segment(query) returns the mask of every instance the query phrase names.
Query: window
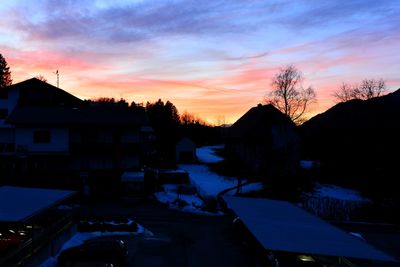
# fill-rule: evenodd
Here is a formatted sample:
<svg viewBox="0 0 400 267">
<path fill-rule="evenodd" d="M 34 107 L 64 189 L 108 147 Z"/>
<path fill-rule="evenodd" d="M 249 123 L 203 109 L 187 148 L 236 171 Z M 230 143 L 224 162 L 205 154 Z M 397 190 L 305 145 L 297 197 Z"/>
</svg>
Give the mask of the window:
<svg viewBox="0 0 400 267">
<path fill-rule="evenodd" d="M 8 114 L 8 109 L 0 108 L 0 120 L 5 119 L 7 118 Z"/>
<path fill-rule="evenodd" d="M 3 89 L 1 89 L 0 92 L 0 99 L 8 99 L 8 91 Z"/>
<path fill-rule="evenodd" d="M 50 132 L 49 130 L 38 130 L 33 133 L 33 142 L 36 143 L 50 143 L 51 139 Z"/>
</svg>

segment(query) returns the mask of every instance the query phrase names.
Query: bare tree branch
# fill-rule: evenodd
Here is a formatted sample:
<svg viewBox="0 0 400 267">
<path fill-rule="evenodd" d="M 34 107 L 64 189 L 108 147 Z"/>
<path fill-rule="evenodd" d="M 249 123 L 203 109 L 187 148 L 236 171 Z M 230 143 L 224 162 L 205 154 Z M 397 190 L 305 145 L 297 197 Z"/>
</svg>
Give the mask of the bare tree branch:
<svg viewBox="0 0 400 267">
<path fill-rule="evenodd" d="M 265 102 L 274 106 L 290 118 L 294 122 L 298 124 L 302 123 L 304 120 L 304 116 L 310 104 L 317 98 L 314 90 L 311 86 L 305 89 L 302 86 L 303 74 L 292 65 L 290 65 L 280 70 L 273 78 L 271 83 L 273 90 L 268 95 L 265 100 Z"/>
<path fill-rule="evenodd" d="M 344 102 L 348 101 L 352 99 L 358 99 L 365 100 L 381 96 L 385 94 L 387 89 L 386 86 L 385 81 L 382 79 L 377 80 L 373 79 L 364 79 L 361 84 L 353 87 L 345 83 L 342 84 L 338 91 L 334 92 L 333 96 L 340 102 Z"/>
</svg>

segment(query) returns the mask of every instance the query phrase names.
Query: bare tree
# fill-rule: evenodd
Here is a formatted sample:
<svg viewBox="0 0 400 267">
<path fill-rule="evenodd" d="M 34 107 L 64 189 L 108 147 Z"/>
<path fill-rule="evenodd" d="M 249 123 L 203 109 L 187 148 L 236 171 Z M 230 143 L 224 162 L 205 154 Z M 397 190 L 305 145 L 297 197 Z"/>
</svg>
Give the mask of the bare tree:
<svg viewBox="0 0 400 267">
<path fill-rule="evenodd" d="M 382 79 L 377 80 L 373 79 L 364 79 L 361 84 L 353 87 L 345 83 L 342 84 L 338 91 L 334 92 L 333 96 L 340 102 L 344 102 L 348 101 L 352 99 L 358 99 L 365 100 L 381 96 L 385 94 L 387 89 L 386 86 L 385 81 Z"/>
<path fill-rule="evenodd" d="M 297 124 L 304 122 L 304 116 L 311 103 L 317 98 L 314 90 L 312 87 L 302 88 L 303 75 L 299 70 L 292 65 L 290 65 L 281 69 L 273 78 L 271 83 L 273 90 L 268 95 L 265 100 L 265 102 L 274 106 L 287 116 L 294 122 Z"/>
<path fill-rule="evenodd" d="M 386 91 L 386 85 L 384 80 L 382 79 L 377 80 L 373 79 L 364 79 L 361 84 L 357 89 L 357 93 L 360 99 L 369 99 L 383 95 Z"/>
<path fill-rule="evenodd" d="M 39 75 L 35 77 L 37 79 L 44 82 L 47 82 L 47 80 L 43 75 Z"/>
<path fill-rule="evenodd" d="M 193 124 L 204 125 L 204 126 L 208 125 L 208 123 L 199 117 L 194 114 L 190 113 L 186 111 L 184 111 L 180 117 L 180 120 L 181 124 L 186 125 Z"/>
<path fill-rule="evenodd" d="M 355 88 L 348 84 L 343 82 L 339 89 L 333 93 L 333 95 L 337 100 L 339 102 L 345 102 L 355 98 L 354 94 Z"/>
</svg>

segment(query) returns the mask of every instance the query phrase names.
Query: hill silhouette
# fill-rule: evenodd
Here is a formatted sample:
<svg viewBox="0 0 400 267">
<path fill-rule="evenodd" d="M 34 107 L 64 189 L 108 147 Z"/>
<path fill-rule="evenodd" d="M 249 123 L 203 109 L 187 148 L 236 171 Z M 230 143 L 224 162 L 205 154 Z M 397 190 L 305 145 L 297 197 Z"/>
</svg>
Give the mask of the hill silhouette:
<svg viewBox="0 0 400 267">
<path fill-rule="evenodd" d="M 303 140 L 303 156 L 321 162 L 321 175 L 320 179 L 358 188 L 371 196 L 396 196 L 396 178 L 398 159 L 398 154 L 400 150 L 400 88 L 398 90 L 383 96 L 365 100 L 352 100 L 338 104 L 323 113 L 317 115 L 306 122 L 300 128 Z"/>
</svg>

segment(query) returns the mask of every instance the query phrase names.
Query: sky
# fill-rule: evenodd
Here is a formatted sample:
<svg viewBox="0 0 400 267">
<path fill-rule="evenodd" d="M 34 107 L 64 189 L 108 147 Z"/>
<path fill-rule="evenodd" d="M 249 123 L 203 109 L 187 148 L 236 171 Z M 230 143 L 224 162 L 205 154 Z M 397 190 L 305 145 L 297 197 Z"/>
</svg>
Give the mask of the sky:
<svg viewBox="0 0 400 267">
<path fill-rule="evenodd" d="M 332 94 L 343 83 L 356 84 L 367 78 L 384 79 L 390 92 L 400 88 L 400 0 L 306 0 L 302 1 L 214 0 L 173 0 L 169 1 L 127 0 L 8 0 L 0 5 L 0 52 L 9 64 L 14 84 L 39 75 L 44 76 L 50 84 L 57 85 L 57 76 L 54 72 L 59 71 L 59 87 L 83 99 L 92 99 L 102 97 L 124 98 L 129 102 L 144 103 L 158 100 L 171 101 L 181 114 L 186 111 L 215 124 L 233 123 L 249 109 L 264 101 L 267 94 L 272 90 L 271 79 L 282 68 L 292 64 L 304 75 L 303 86 L 313 86 L 318 98 L 310 111 L 309 117 L 324 111 L 336 104 Z"/>
</svg>

